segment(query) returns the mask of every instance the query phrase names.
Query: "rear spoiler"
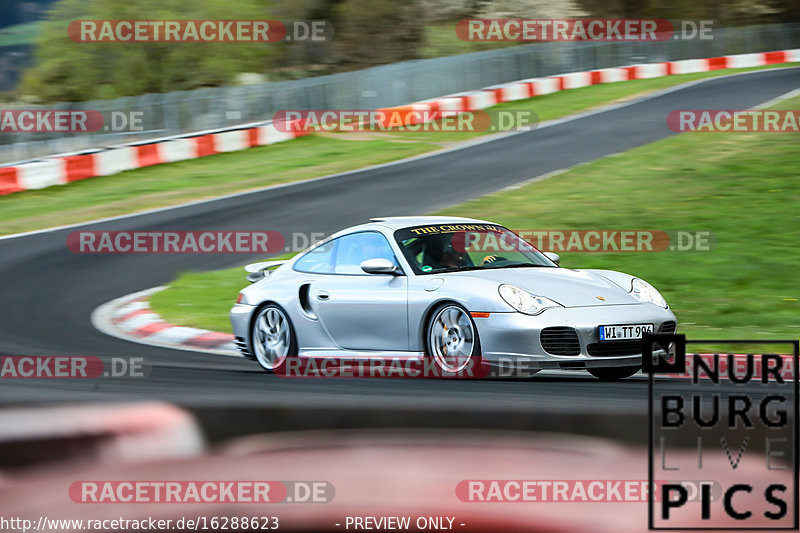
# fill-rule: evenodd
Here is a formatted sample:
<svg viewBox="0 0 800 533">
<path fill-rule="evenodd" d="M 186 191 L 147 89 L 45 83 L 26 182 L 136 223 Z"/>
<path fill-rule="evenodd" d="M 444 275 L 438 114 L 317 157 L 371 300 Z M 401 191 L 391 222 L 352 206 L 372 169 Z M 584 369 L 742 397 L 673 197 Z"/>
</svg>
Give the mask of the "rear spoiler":
<svg viewBox="0 0 800 533">
<path fill-rule="evenodd" d="M 269 275 L 269 269 L 280 266 L 288 262 L 288 260 L 276 260 L 272 261 L 267 261 L 248 264 L 243 268 L 248 273 L 247 280 L 252 283 L 259 281 Z"/>
</svg>

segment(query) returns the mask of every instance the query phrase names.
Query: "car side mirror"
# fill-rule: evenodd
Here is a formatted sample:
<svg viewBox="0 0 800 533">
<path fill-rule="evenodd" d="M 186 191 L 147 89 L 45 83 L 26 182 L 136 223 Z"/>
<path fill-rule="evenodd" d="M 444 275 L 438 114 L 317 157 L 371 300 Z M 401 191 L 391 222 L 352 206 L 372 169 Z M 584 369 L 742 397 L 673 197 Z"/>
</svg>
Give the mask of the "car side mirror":
<svg viewBox="0 0 800 533">
<path fill-rule="evenodd" d="M 543 252 L 543 254 L 557 265 L 561 264 L 560 263 L 560 257 L 558 254 L 551 252 Z"/>
<path fill-rule="evenodd" d="M 360 265 L 361 269 L 365 272 L 369 274 L 400 275 L 400 271 L 399 267 L 389 260 L 384 258 L 375 258 L 373 259 L 365 260 Z"/>
</svg>

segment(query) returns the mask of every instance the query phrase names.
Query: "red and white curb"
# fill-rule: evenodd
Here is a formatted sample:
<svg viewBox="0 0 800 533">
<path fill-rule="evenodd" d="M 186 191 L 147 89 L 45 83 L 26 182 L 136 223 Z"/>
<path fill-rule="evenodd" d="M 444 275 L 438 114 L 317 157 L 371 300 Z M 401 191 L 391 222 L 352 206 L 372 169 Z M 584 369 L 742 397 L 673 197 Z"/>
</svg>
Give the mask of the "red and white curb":
<svg viewBox="0 0 800 533">
<path fill-rule="evenodd" d="M 46 188 L 98 176 L 106 176 L 133 169 L 191 159 L 286 141 L 310 133 L 299 128 L 277 128 L 273 123 L 254 123 L 227 129 L 198 132 L 187 135 L 71 154 L 57 155 L 13 166 L 0 166 L 0 196 L 25 190 Z M 526 99 L 571 89 L 601 84 L 727 69 L 766 66 L 800 61 L 800 49 L 643 64 L 570 73 L 540 78 L 525 79 L 472 91 L 437 98 L 383 110 L 446 111 L 474 111 L 488 108 L 501 103 Z"/>
<path fill-rule="evenodd" d="M 149 289 L 118 298 L 96 308 L 92 314 L 91 321 L 95 328 L 108 335 L 137 343 L 190 351 L 229 356 L 241 357 L 233 342 L 234 338 L 232 334 L 223 333 L 197 328 L 175 325 L 166 322 L 149 307 L 149 296 L 166 288 L 162 286 Z"/>
</svg>

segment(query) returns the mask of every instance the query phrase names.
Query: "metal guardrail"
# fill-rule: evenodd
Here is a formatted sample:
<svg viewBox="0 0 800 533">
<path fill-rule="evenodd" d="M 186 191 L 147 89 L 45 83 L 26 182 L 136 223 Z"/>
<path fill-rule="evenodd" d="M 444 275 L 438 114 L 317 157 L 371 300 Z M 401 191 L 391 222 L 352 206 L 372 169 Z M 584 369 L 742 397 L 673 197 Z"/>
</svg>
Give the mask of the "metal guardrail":
<svg viewBox="0 0 800 533">
<path fill-rule="evenodd" d="M 73 134 L 57 133 L 20 133 L 0 135 L 0 164 L 61 153 L 99 148 L 202 130 L 230 127 L 244 123 L 270 120 L 277 111 L 291 109 L 372 109 L 399 105 L 522 79 L 640 63 L 656 62 L 800 48 L 800 23 L 714 30 L 713 40 L 673 40 L 650 42 L 561 42 L 537 43 L 481 52 L 424 60 L 401 62 L 363 70 L 297 80 L 152 94 L 114 99 L 40 106 L 44 109 L 89 109 L 104 112 L 142 112 L 142 131 L 121 133 L 102 132 Z"/>
</svg>

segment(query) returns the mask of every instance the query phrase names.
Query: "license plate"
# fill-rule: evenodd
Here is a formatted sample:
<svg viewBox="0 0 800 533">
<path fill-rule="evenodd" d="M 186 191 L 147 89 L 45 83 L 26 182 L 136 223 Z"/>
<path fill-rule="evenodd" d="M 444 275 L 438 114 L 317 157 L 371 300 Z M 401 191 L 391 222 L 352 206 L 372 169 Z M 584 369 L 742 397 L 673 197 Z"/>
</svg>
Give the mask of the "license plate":
<svg viewBox="0 0 800 533">
<path fill-rule="evenodd" d="M 636 325 L 617 325 L 599 326 L 599 337 L 600 341 L 608 341 L 631 340 L 641 339 L 644 333 L 653 333 L 654 329 L 653 324 L 640 324 Z"/>
</svg>

